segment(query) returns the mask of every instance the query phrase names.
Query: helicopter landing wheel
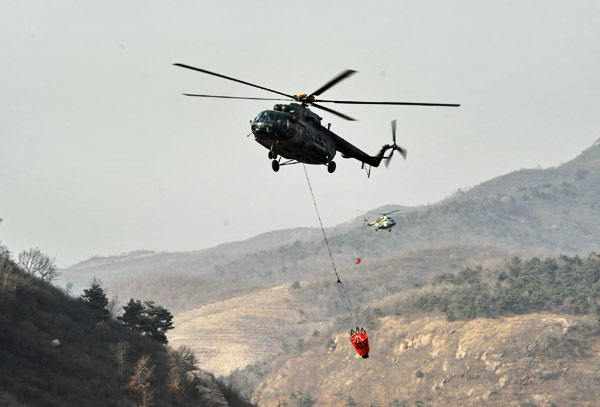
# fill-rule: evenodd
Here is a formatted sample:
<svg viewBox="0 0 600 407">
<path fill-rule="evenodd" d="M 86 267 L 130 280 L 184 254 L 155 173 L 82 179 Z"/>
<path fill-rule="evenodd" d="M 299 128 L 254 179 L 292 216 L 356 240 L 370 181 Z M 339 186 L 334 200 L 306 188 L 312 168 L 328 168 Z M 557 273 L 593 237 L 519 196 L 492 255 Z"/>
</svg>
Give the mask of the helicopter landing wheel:
<svg viewBox="0 0 600 407">
<path fill-rule="evenodd" d="M 279 170 L 280 165 L 278 161 L 274 159 L 272 161 L 272 168 L 274 172 L 278 172 Z"/>
<path fill-rule="evenodd" d="M 391 233 L 391 229 L 390 229 L 387 231 Z"/>
<path fill-rule="evenodd" d="M 335 171 L 336 167 L 336 163 L 334 161 L 330 161 L 327 166 L 327 168 L 329 173 L 333 173 Z"/>
<path fill-rule="evenodd" d="M 273 151 L 269 151 L 268 154 L 268 158 L 271 159 L 276 159 L 277 157 L 277 153 Z"/>
</svg>

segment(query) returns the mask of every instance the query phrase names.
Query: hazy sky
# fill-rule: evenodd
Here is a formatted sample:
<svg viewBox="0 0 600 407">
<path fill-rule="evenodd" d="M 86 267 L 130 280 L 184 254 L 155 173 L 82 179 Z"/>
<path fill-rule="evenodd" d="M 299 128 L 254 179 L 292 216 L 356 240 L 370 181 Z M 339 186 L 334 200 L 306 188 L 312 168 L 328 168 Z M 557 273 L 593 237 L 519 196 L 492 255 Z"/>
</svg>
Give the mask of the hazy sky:
<svg viewBox="0 0 600 407">
<path fill-rule="evenodd" d="M 600 137 L 600 2 L 592 1 L 272 1 L 7 1 L 1 2 L 0 155 L 0 241 L 15 252 L 37 246 L 64 267 L 89 257 L 143 249 L 176 251 L 198 249 L 276 229 L 318 225 L 301 166 L 284 167 L 274 174 L 265 149 L 246 136 L 250 131 L 249 122 L 259 111 L 273 107 L 269 102 L 201 99 L 182 96 L 182 92 L 268 97 L 269 93 L 173 66 L 174 62 L 186 63 L 289 93 L 309 93 L 346 68 L 360 72 L 322 95 L 327 98 L 462 103 L 460 108 L 406 107 L 331 106 L 361 120 L 351 123 L 318 110 L 325 123 L 332 122 L 332 130 L 371 154 L 391 140 L 390 120 L 398 119 L 399 144 L 409 149 L 407 162 L 396 155 L 389 169 L 377 168 L 367 180 L 357 161 L 336 157 L 337 171 L 330 175 L 322 165 L 308 168 L 326 227 L 354 218 L 356 209 L 369 209 L 386 204 L 420 205 L 437 201 L 458 190 L 523 167 L 554 166 L 572 158 Z"/>
</svg>

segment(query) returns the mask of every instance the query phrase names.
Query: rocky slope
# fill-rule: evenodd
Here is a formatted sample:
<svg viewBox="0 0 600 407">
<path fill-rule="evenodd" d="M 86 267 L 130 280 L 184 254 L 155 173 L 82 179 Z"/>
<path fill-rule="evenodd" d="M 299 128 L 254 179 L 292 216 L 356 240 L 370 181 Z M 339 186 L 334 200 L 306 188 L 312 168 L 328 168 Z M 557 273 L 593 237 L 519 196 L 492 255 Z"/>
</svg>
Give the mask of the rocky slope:
<svg viewBox="0 0 600 407">
<path fill-rule="evenodd" d="M 551 314 L 531 314 L 504 318 L 448 322 L 440 317 L 427 317 L 412 321 L 400 316 L 391 316 L 380 319 L 380 326 L 370 334 L 371 351 L 369 360 L 360 358 L 350 346 L 348 333 L 339 332 L 333 336 L 334 345 L 327 346 L 327 338 L 316 339 L 306 351 L 271 362 L 271 369 L 254 394 L 254 399 L 262 406 L 275 406 L 283 402 L 293 402 L 301 395 L 321 406 L 348 405 L 350 397 L 357 405 L 392 406 L 475 406 L 486 405 L 519 406 L 597 406 L 600 395 L 598 380 L 600 372 L 600 339 L 597 321 L 592 317 L 580 317 Z"/>
<path fill-rule="evenodd" d="M 281 353 L 291 338 L 301 338 L 319 327 L 323 321 L 312 319 L 309 322 L 303 309 L 306 300 L 301 288 L 296 289 L 287 284 L 205 306 L 199 309 L 178 314 L 174 320 L 175 330 L 169 334 L 170 343 L 176 346 L 183 345 L 191 347 L 195 352 L 200 365 L 205 369 L 218 374 L 228 374 L 234 369 L 243 367 Z"/>
<path fill-rule="evenodd" d="M 340 302 L 332 270 L 323 270 L 323 276 L 319 279 L 308 281 L 300 281 L 295 284 L 285 284 L 204 306 L 197 309 L 177 314 L 174 319 L 175 329 L 168 334 L 170 344 L 190 346 L 195 352 L 201 367 L 217 374 L 228 374 L 233 370 L 268 359 L 295 346 L 300 339 L 310 338 L 314 330 L 323 331 L 335 318 L 345 315 L 346 311 Z M 505 260 L 509 252 L 493 248 L 451 246 L 442 248 L 415 251 L 402 256 L 376 260 L 367 260 L 359 266 L 341 268 L 340 273 L 354 306 L 364 308 L 372 304 L 377 305 L 381 299 L 443 273 L 455 271 L 470 265 L 483 264 L 489 266 Z"/>
</svg>

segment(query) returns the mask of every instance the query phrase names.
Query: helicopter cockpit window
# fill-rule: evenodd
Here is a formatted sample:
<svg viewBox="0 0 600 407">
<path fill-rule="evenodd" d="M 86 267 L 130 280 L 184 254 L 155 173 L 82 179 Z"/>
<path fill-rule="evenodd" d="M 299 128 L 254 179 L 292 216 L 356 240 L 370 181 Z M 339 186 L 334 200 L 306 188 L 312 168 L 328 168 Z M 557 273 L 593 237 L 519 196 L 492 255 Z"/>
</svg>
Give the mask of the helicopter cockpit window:
<svg viewBox="0 0 600 407">
<path fill-rule="evenodd" d="M 269 120 L 274 121 L 275 121 L 276 117 L 275 113 L 273 112 L 268 112 L 267 116 Z M 264 117 L 263 119 L 265 119 Z"/>
<path fill-rule="evenodd" d="M 266 119 L 267 115 L 266 112 L 263 111 L 258 114 L 254 120 L 256 122 Z"/>
<path fill-rule="evenodd" d="M 276 121 L 277 125 L 283 125 L 283 124 L 285 117 L 283 114 L 279 113 L 277 113 L 276 116 Z"/>
</svg>

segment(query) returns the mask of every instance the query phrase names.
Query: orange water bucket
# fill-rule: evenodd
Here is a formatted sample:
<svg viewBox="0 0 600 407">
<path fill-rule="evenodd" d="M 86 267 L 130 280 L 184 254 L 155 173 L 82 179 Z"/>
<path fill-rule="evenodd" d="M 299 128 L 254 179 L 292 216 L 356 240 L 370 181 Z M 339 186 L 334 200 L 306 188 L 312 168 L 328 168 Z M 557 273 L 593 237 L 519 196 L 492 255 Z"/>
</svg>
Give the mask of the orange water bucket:
<svg viewBox="0 0 600 407">
<path fill-rule="evenodd" d="M 351 331 L 351 335 L 352 335 L 350 340 L 357 353 L 363 358 L 369 358 L 369 344 L 368 337 L 365 331 L 362 328 L 360 332 L 352 333 L 354 331 Z"/>
</svg>

